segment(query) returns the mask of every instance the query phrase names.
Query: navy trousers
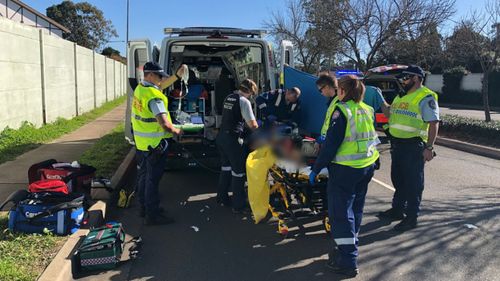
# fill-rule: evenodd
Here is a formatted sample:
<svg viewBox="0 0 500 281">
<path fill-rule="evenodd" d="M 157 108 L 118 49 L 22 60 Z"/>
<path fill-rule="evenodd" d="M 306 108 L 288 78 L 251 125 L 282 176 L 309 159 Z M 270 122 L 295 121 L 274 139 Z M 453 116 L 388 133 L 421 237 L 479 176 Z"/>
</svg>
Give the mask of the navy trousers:
<svg viewBox="0 0 500 281">
<path fill-rule="evenodd" d="M 396 139 L 391 142 L 391 156 L 392 160 L 391 169 L 391 179 L 395 189 L 392 205 L 394 210 L 406 213 L 407 217 L 416 219 L 419 215 L 420 207 L 424 185 L 424 166 L 425 162 L 423 158 L 424 143 L 421 141 L 399 141 Z"/>
<path fill-rule="evenodd" d="M 217 195 L 218 200 L 222 202 L 227 202 L 229 199 L 228 192 L 231 187 L 232 193 L 233 191 L 232 204 L 233 208 L 239 210 L 243 209 L 245 204 L 245 198 L 244 186 L 246 179 L 246 159 L 248 155 L 248 152 L 245 146 L 238 143 L 238 138 L 236 135 L 225 132 L 219 132 L 216 142 L 221 158 L 221 171 L 218 184 Z"/>
<path fill-rule="evenodd" d="M 167 143 L 165 140 L 163 149 L 155 149 L 152 151 L 141 151 L 137 150 L 136 154 L 137 166 L 137 178 L 136 193 L 142 209 L 145 209 L 147 216 L 152 217 L 157 216 L 160 201 L 159 190 L 159 183 L 164 172 L 167 156 Z"/>
<path fill-rule="evenodd" d="M 335 256 L 337 265 L 348 268 L 357 268 L 358 244 L 358 239 L 368 185 L 374 173 L 374 165 L 364 168 L 359 169 L 337 164 L 332 164 L 328 168 L 329 172 L 328 189 L 327 187 L 328 204 L 329 220 L 331 224 L 331 232 L 336 245 L 337 245 L 337 251 Z"/>
</svg>

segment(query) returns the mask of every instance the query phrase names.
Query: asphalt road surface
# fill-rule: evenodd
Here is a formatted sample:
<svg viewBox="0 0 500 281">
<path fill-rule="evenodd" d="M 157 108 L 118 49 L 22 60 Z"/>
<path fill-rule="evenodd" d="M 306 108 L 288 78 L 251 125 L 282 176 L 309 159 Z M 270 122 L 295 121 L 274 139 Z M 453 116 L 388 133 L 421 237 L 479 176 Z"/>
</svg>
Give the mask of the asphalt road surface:
<svg viewBox="0 0 500 281">
<path fill-rule="evenodd" d="M 452 106 L 440 106 L 440 113 L 443 114 L 458 115 L 463 117 L 467 117 L 481 120 L 485 120 L 485 115 L 483 110 L 475 109 L 466 109 L 458 107 Z M 493 120 L 500 121 L 500 112 L 498 111 L 491 110 L 490 113 L 492 121 Z"/>
<path fill-rule="evenodd" d="M 389 208 L 393 192 L 390 180 L 390 158 L 387 144 L 381 148 L 382 169 L 376 172 L 375 178 L 370 185 L 360 237 L 359 276 L 354 280 L 500 280 L 500 161 L 490 159 L 442 147 L 436 147 L 438 157 L 426 166 L 426 184 L 419 227 L 400 235 L 391 229 L 397 222 L 390 224 L 375 217 L 376 213 Z M 108 280 L 187 280 L 194 281 L 209 280 L 213 281 L 234 280 L 341 280 L 340 276 L 331 273 L 324 267 L 331 240 L 324 232 L 319 218 L 309 218 L 299 221 L 306 229 L 302 231 L 292 225 L 287 239 L 277 234 L 276 222 L 269 222 L 256 225 L 247 217 L 232 214 L 229 209 L 216 206 L 214 197 L 216 189 L 217 175 L 202 168 L 166 173 L 161 183 L 163 205 L 167 207 L 170 215 L 176 218 L 176 224 L 164 226 L 142 226 L 133 208 L 120 218 L 134 235 L 140 234 L 144 241 L 140 257 L 125 267 Z"/>
</svg>

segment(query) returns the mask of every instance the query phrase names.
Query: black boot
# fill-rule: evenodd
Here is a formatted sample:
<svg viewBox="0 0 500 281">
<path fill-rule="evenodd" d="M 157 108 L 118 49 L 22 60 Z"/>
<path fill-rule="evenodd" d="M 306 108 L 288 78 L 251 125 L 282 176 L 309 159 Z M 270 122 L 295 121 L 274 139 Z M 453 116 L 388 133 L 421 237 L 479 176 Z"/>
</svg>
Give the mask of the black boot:
<svg viewBox="0 0 500 281">
<path fill-rule="evenodd" d="M 413 229 L 417 227 L 417 220 L 416 218 L 412 218 L 406 217 L 406 218 L 402 220 L 399 224 L 397 224 L 394 228 L 395 231 L 402 232 L 407 231 Z"/>
<path fill-rule="evenodd" d="M 337 274 L 345 276 L 349 278 L 352 278 L 358 275 L 359 274 L 359 270 L 358 268 L 354 268 L 342 267 L 338 266 L 335 261 L 331 260 L 333 261 L 328 261 L 326 265 L 329 270 L 334 273 Z"/>
<path fill-rule="evenodd" d="M 377 216 L 378 217 L 383 219 L 396 220 L 400 220 L 404 219 L 404 214 L 402 211 L 398 211 L 393 208 L 390 209 L 382 212 L 379 212 Z"/>
</svg>

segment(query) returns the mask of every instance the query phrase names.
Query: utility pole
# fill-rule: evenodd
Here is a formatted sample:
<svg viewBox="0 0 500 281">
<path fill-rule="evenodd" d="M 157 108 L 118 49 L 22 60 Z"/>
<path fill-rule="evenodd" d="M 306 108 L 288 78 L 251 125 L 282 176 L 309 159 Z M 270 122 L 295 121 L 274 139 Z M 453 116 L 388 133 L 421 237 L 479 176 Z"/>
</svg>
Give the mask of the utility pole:
<svg viewBox="0 0 500 281">
<path fill-rule="evenodd" d="M 129 0 L 127 0 L 127 4 L 126 27 L 126 49 L 125 49 L 127 60 L 128 62 L 128 51 L 129 33 L 129 7 L 130 5 Z"/>
</svg>

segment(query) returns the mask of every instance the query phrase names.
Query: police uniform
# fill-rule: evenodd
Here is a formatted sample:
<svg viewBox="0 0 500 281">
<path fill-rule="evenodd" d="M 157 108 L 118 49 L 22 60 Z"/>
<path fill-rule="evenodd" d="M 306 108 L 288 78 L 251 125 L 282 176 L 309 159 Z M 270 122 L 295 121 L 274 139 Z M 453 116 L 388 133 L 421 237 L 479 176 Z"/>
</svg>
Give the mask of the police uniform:
<svg viewBox="0 0 500 281">
<path fill-rule="evenodd" d="M 145 81 L 136 87 L 133 98 L 131 120 L 136 150 L 138 172 L 136 189 L 141 207 L 145 212 L 146 218 L 153 218 L 157 217 L 160 210 L 159 205 L 159 182 L 163 174 L 167 156 L 168 139 L 172 138 L 172 133 L 165 131 L 155 118 L 159 114 L 167 114 L 167 119 L 171 122 L 170 114 L 167 110 L 168 106 L 168 98 L 162 93 L 158 87 Z M 147 65 L 143 68 L 147 71 Z"/>
<path fill-rule="evenodd" d="M 320 135 L 315 141 L 319 144 L 323 144 L 326 138 L 327 132 L 330 126 L 331 122 L 331 118 L 335 108 L 338 101 L 338 96 L 332 97 L 329 101 L 328 107 L 325 115 L 324 122 L 321 128 Z"/>
<path fill-rule="evenodd" d="M 246 178 L 245 167 L 248 150 L 246 146 L 243 142 L 245 126 L 245 122 L 256 119 L 251 108 L 251 104 L 249 100 L 238 93 L 234 93 L 227 96 L 223 104 L 222 120 L 220 130 L 217 137 L 216 142 L 221 158 L 221 172 L 218 185 L 217 198 L 218 203 L 226 205 L 230 205 L 228 193 L 230 186 L 233 193 L 232 205 L 234 210 L 239 211 L 243 210 L 245 202 L 244 185 Z"/>
<path fill-rule="evenodd" d="M 297 98 L 297 101 L 292 103 L 287 103 L 285 97 L 286 91 L 279 89 L 273 91 L 261 94 L 256 98 L 256 102 L 258 111 L 258 115 L 259 119 L 266 123 L 267 121 L 272 122 L 276 121 L 286 123 L 294 123 L 296 124 L 299 120 L 300 106 L 300 102 Z"/>
<path fill-rule="evenodd" d="M 437 102 L 438 98 L 436 94 L 425 86 L 422 86 L 415 91 L 402 96 L 396 96 L 390 108 L 391 113 L 388 124 L 388 129 L 391 136 L 391 156 L 392 160 L 391 169 L 391 179 L 395 189 L 392 205 L 392 209 L 378 214 L 383 217 L 389 217 L 395 219 L 402 219 L 401 226 L 405 224 L 411 224 L 410 228 L 416 226 L 416 221 L 419 214 L 422 195 L 424 187 L 424 167 L 425 161 L 423 157 L 423 152 L 426 146 L 428 139 L 429 122 L 439 120 L 439 108 Z"/>
<path fill-rule="evenodd" d="M 310 180 L 314 178 L 324 167 L 328 167 L 329 177 L 327 191 L 329 220 L 331 224 L 332 233 L 337 249 L 328 264 L 335 272 L 350 275 L 357 275 L 358 237 L 368 184 L 374 173 L 374 164 L 380 155 L 375 145 L 380 144 L 373 123 L 373 109 L 362 102 L 358 103 L 353 101 L 343 102 L 338 101 L 335 105 L 330 120 L 330 125 L 327 131 L 326 140 L 312 169 Z"/>
</svg>

